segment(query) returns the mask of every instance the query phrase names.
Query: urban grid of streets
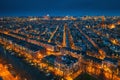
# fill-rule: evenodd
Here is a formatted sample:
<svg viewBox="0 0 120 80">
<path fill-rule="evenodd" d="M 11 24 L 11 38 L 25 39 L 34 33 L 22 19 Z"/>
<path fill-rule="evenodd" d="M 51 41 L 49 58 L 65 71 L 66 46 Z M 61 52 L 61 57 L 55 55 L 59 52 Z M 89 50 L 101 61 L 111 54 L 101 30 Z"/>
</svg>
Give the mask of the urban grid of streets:
<svg viewBox="0 0 120 80">
<path fill-rule="evenodd" d="M 109 16 L 95 16 L 73 17 L 74 16 L 56 17 L 44 16 L 42 17 L 1 17 L 0 20 L 0 45 L 5 48 L 9 53 L 11 55 L 21 57 L 25 60 L 24 61 L 31 65 L 36 67 L 37 68 L 41 71 L 45 72 L 46 76 L 51 76 L 52 74 L 52 78 L 53 80 L 60 79 L 73 80 L 73 79 L 77 80 L 76 78 L 80 76 L 83 73 L 87 73 L 92 76 L 99 80 L 120 80 L 120 17 L 116 16 L 111 17 Z M 20 79 L 25 80 L 31 80 L 24 77 L 23 79 L 21 76 L 11 76 L 13 74 L 6 71 L 10 76 L 8 76 L 8 77 L 12 79 L 13 78 L 17 80 L 21 77 Z M 0 69 L 6 70 L 8 69 L 4 69 L 2 64 L 0 64 Z M 4 74 L 0 74 L 0 78 L 4 78 Z M 6 80 L 8 80 L 6 76 Z"/>
</svg>

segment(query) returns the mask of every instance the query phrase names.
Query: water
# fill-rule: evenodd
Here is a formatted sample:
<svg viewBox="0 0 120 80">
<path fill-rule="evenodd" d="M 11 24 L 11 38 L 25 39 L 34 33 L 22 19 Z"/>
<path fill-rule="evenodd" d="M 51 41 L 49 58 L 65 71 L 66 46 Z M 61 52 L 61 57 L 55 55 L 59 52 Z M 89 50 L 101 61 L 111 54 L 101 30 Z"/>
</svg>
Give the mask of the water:
<svg viewBox="0 0 120 80">
<path fill-rule="evenodd" d="M 52 80 L 54 76 L 53 75 L 47 76 L 46 77 L 46 73 L 42 71 L 41 71 L 37 68 L 33 66 L 32 66 L 21 58 L 14 55 L 9 54 L 12 52 L 5 50 L 2 46 L 1 44 L 0 46 L 0 58 L 1 58 L 7 62 L 7 64 L 12 64 L 12 65 L 14 69 L 17 73 L 17 74 L 21 75 L 19 76 L 23 78 L 22 79 L 26 78 L 28 80 Z"/>
</svg>

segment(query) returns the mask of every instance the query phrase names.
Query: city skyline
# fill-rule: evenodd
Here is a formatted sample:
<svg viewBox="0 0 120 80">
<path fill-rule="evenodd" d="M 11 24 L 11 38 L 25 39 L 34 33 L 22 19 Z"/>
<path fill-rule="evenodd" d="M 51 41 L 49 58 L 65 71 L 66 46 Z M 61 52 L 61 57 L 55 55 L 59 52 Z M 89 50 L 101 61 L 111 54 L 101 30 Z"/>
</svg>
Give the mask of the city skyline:
<svg viewBox="0 0 120 80">
<path fill-rule="evenodd" d="M 0 3 L 0 80 L 120 80 L 120 5 L 119 7 L 120 1 L 118 0 L 62 0 L 1 0 Z"/>
</svg>

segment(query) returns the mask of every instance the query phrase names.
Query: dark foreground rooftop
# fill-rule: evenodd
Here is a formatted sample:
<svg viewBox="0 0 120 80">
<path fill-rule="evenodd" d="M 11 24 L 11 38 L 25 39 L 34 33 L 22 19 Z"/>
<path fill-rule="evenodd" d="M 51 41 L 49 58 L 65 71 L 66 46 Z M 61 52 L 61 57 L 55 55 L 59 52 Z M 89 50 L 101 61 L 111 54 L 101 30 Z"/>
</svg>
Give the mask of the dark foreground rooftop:
<svg viewBox="0 0 120 80">
<path fill-rule="evenodd" d="M 69 66 L 77 62 L 78 60 L 78 59 L 73 57 L 69 55 L 66 55 L 57 57 L 53 55 L 50 55 L 43 58 L 44 61 L 53 65 L 54 65 L 55 61 L 61 64 L 63 64 Z"/>
</svg>

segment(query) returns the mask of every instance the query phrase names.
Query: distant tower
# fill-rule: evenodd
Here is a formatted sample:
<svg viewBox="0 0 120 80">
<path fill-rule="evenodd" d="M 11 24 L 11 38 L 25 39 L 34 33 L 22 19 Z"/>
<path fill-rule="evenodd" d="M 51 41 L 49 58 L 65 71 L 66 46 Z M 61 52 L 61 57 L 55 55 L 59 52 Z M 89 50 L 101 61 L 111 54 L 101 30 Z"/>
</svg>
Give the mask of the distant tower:
<svg viewBox="0 0 120 80">
<path fill-rule="evenodd" d="M 50 19 L 50 15 L 48 14 L 45 16 L 44 17 L 45 20 L 49 20 Z"/>
</svg>

